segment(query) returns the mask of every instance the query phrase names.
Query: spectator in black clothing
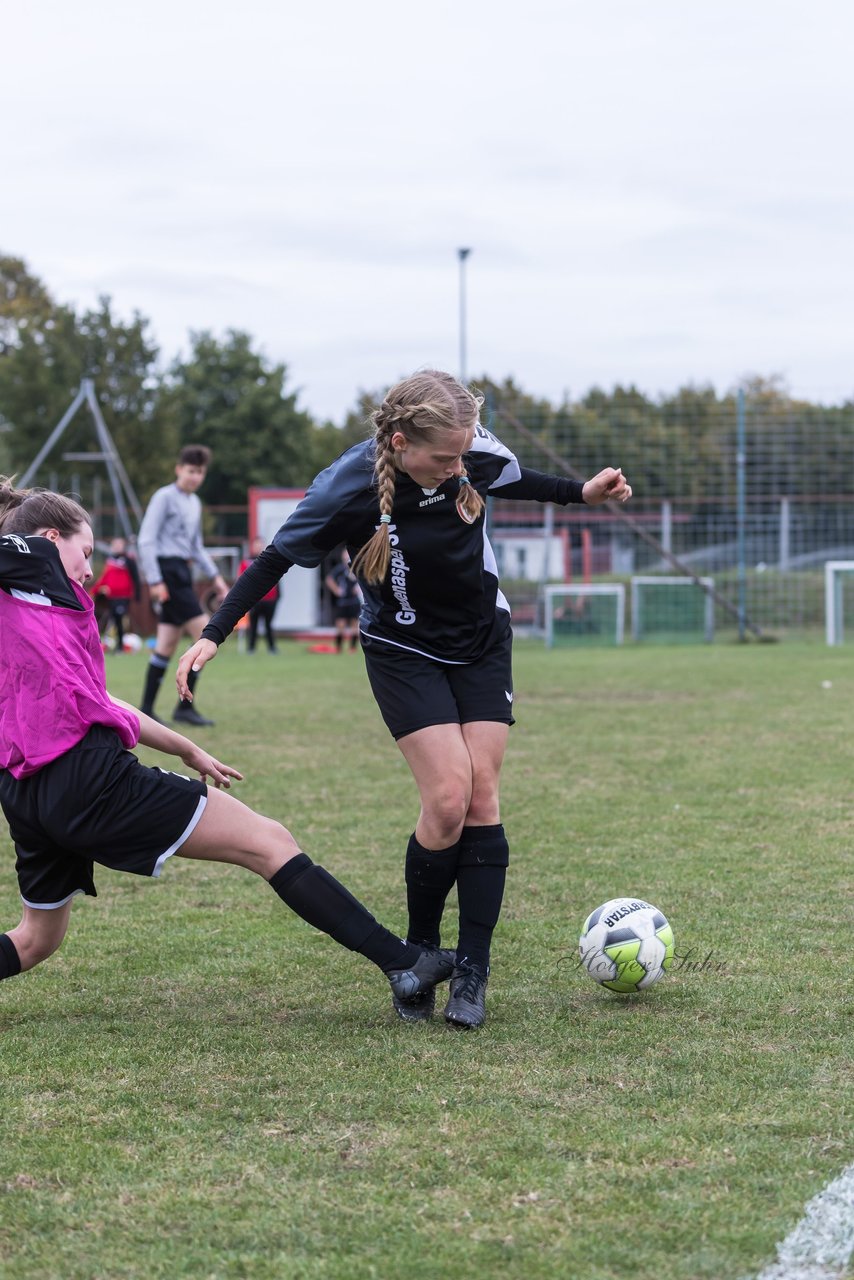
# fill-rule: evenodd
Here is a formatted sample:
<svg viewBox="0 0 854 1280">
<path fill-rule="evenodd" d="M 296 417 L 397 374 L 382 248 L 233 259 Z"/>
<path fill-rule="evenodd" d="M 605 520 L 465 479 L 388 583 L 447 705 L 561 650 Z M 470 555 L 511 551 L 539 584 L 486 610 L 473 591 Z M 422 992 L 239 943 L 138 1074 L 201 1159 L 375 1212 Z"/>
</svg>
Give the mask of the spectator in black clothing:
<svg viewBox="0 0 854 1280">
<path fill-rule="evenodd" d="M 340 655 L 346 638 L 350 651 L 355 651 L 358 645 L 359 631 L 359 618 L 361 610 L 361 593 L 357 580 L 350 567 L 350 554 L 345 546 L 341 552 L 339 563 L 333 567 L 325 579 L 325 584 L 334 599 L 334 612 L 336 631 L 335 640 L 336 650 Z"/>
<path fill-rule="evenodd" d="M 273 588 L 249 610 L 249 623 L 247 645 L 247 652 L 253 653 L 256 648 L 258 634 L 262 624 L 269 652 L 276 653 L 277 649 L 272 623 L 275 612 L 280 596 L 280 587 L 278 581 Z M 243 573 L 251 566 L 255 559 L 264 549 L 264 539 L 256 536 L 251 542 L 250 557 L 242 561 L 239 567 L 239 574 Z"/>
</svg>

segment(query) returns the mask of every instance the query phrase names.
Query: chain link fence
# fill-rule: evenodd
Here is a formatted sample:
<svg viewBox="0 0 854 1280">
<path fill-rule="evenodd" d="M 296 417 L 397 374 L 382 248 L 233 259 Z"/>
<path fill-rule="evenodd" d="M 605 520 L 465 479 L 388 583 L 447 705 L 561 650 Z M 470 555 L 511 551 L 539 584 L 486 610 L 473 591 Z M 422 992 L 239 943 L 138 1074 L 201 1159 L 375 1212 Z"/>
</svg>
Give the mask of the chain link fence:
<svg viewBox="0 0 854 1280">
<path fill-rule="evenodd" d="M 631 618 L 632 578 L 658 575 L 708 579 L 713 585 L 715 637 L 825 638 L 825 562 L 854 560 L 854 404 L 826 407 L 793 402 L 773 388 L 764 388 L 752 397 L 749 393 L 718 400 L 707 391 L 659 407 L 628 391 L 624 405 L 614 396 L 534 414 L 492 398 L 484 419 L 527 467 L 588 477 L 606 465 L 622 466 L 635 491 L 626 508 L 545 507 L 530 503 L 490 501 L 489 523 L 504 587 L 518 626 L 544 627 L 544 587 L 547 583 L 624 582 L 628 610 L 625 634 L 653 638 L 654 628 Z M 695 616 L 700 586 L 676 595 Z M 702 629 L 674 627 L 670 639 L 703 638 Z"/>
</svg>

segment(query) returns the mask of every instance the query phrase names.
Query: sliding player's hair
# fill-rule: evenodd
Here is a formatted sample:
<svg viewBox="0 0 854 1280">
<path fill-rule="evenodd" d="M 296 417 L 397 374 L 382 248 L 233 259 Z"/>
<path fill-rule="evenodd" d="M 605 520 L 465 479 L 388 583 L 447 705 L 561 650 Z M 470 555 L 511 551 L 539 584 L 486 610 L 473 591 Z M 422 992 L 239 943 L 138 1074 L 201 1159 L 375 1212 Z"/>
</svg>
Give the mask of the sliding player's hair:
<svg viewBox="0 0 854 1280">
<path fill-rule="evenodd" d="M 0 477 L 0 534 L 15 533 L 24 536 L 31 535 L 45 529 L 55 529 L 64 537 L 71 537 L 85 524 L 91 525 L 91 518 L 84 508 L 73 499 L 45 489 L 15 489 L 14 478 Z"/>
</svg>

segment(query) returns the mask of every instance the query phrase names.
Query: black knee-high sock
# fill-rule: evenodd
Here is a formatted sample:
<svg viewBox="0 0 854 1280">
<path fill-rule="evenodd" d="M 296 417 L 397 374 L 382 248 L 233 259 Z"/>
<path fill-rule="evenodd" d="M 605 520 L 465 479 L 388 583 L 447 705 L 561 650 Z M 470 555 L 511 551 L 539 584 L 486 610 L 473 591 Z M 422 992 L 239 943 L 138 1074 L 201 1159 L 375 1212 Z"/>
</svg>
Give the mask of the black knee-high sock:
<svg viewBox="0 0 854 1280">
<path fill-rule="evenodd" d="M 170 658 L 155 651 L 152 653 L 146 674 L 146 678 L 141 706 L 141 710 L 146 714 L 151 713 L 164 676 L 169 664 Z"/>
<path fill-rule="evenodd" d="M 20 958 L 14 943 L 6 933 L 0 935 L 0 980 L 18 975 L 21 971 L 21 965 Z"/>
<path fill-rule="evenodd" d="M 459 843 L 438 851 L 430 851 L 421 846 L 414 833 L 410 837 L 406 853 L 405 876 L 409 917 L 407 940 L 437 947 L 440 941 L 440 925 L 447 896 L 456 879 Z"/>
<path fill-rule="evenodd" d="M 502 824 L 464 828 L 460 840 L 457 873 L 457 887 L 460 913 L 457 964 L 472 964 L 488 970 L 491 938 L 500 914 L 509 857 L 509 847 Z"/>
<path fill-rule="evenodd" d="M 272 888 L 289 907 L 315 928 L 322 930 L 342 945 L 363 955 L 385 971 L 411 968 L 421 951 L 384 928 L 351 893 L 323 868 L 313 863 L 306 854 L 300 853 L 288 861 L 269 881 Z"/>
</svg>

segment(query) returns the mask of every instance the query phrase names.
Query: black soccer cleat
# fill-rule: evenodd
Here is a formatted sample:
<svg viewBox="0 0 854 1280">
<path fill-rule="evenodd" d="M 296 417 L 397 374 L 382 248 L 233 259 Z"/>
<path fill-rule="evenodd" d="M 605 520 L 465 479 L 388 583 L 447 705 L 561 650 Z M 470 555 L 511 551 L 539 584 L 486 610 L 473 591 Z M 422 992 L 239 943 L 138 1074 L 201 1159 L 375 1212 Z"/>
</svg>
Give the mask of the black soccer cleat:
<svg viewBox="0 0 854 1280">
<path fill-rule="evenodd" d="M 404 1002 L 432 991 L 437 984 L 448 979 L 454 968 L 456 956 L 453 951 L 434 948 L 424 948 L 413 966 L 409 969 L 385 971 L 392 989 L 396 1012 L 398 1001 Z M 406 1017 L 407 1021 L 420 1020 Z"/>
<path fill-rule="evenodd" d="M 430 1020 L 435 1009 L 436 996 L 434 986 L 409 998 L 402 998 L 393 993 L 392 998 L 393 1009 L 398 1018 L 406 1022 L 421 1022 Z"/>
<path fill-rule="evenodd" d="M 190 725 L 197 727 L 212 727 L 215 722 L 201 715 L 192 705 L 186 706 L 179 704 L 173 713 L 173 722 Z"/>
<path fill-rule="evenodd" d="M 479 1028 L 485 1020 L 485 993 L 488 980 L 488 972 L 474 966 L 455 966 L 450 982 L 450 995 L 444 1011 L 445 1019 L 450 1025 L 469 1030 Z"/>
</svg>

